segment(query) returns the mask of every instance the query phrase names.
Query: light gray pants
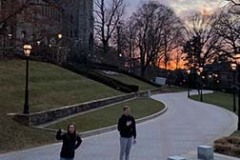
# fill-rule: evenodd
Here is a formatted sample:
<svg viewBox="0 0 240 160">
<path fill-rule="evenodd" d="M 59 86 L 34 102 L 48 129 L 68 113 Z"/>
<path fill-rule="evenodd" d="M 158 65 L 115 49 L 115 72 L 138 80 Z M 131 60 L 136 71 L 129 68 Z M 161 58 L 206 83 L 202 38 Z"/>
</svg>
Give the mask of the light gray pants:
<svg viewBox="0 0 240 160">
<path fill-rule="evenodd" d="M 132 136 L 131 138 L 126 138 L 120 137 L 120 160 L 123 160 L 124 158 L 124 154 L 125 156 L 125 160 L 129 160 L 130 149 L 131 149 L 133 138 L 132 140 Z"/>
</svg>

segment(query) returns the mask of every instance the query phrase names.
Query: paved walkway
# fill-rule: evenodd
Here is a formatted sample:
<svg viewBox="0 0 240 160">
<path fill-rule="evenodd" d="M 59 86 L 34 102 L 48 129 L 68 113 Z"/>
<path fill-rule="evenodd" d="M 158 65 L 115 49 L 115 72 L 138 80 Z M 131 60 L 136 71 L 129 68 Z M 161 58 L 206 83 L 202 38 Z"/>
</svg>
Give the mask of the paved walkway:
<svg viewBox="0 0 240 160">
<path fill-rule="evenodd" d="M 161 94 L 151 97 L 154 99 L 164 102 L 168 108 L 167 112 L 159 117 L 154 119 L 137 125 L 138 136 L 136 145 L 132 147 L 131 160 L 165 160 L 170 156 L 187 154 L 196 149 L 198 145 L 211 144 L 215 138 L 216 138 L 228 135 L 236 129 L 237 116 L 221 108 L 187 99 L 187 94 L 184 92 L 180 93 Z M 111 132 L 86 138 L 85 138 L 83 144 L 76 154 L 76 159 L 85 160 L 118 160 L 119 148 L 119 137 L 117 131 L 113 131 Z M 56 160 L 58 159 L 61 143 L 55 144 L 23 151 L 0 155 L 0 160 Z"/>
</svg>

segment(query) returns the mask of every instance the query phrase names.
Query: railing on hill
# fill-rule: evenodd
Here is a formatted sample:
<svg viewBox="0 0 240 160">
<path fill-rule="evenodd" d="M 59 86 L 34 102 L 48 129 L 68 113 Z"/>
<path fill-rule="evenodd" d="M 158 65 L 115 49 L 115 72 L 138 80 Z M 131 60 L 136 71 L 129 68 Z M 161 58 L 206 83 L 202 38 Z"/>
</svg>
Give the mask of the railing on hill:
<svg viewBox="0 0 240 160">
<path fill-rule="evenodd" d="M 108 86 L 117 90 L 119 90 L 126 93 L 138 92 L 139 88 L 139 86 L 134 85 L 130 85 L 122 82 L 118 80 L 105 76 L 95 71 L 90 69 L 86 70 L 82 69 L 84 67 L 79 65 L 70 63 L 65 63 L 61 65 L 63 67 L 77 73 L 82 75 L 86 77 L 102 83 Z"/>
<path fill-rule="evenodd" d="M 161 87 L 161 85 L 155 83 L 149 80 L 148 80 L 145 78 L 135 74 L 122 69 L 121 69 L 117 66 L 106 64 L 98 63 L 88 62 L 87 65 L 87 67 L 95 69 L 99 69 L 104 70 L 113 71 L 125 74 L 129 76 L 144 82 L 157 87 Z"/>
</svg>

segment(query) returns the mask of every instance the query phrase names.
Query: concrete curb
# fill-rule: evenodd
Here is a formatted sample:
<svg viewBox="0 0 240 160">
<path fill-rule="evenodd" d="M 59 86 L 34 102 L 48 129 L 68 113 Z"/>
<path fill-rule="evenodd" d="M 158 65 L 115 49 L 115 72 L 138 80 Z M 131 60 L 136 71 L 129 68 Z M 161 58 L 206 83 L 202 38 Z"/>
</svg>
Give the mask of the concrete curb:
<svg viewBox="0 0 240 160">
<path fill-rule="evenodd" d="M 240 158 L 230 156 L 216 153 L 214 153 L 214 160 L 240 160 Z M 181 156 L 183 156 L 189 160 L 197 160 L 197 151 L 192 151 L 187 154 Z"/>
<path fill-rule="evenodd" d="M 218 135 L 218 136 L 208 140 L 212 142 L 207 143 L 207 145 L 213 145 L 212 141 L 213 142 L 218 139 L 222 137 L 227 137 L 231 135 L 237 128 L 238 118 L 236 114 L 226 109 L 219 106 L 204 102 L 201 102 L 196 100 L 190 99 L 191 100 L 196 102 L 197 103 L 204 103 L 212 107 L 215 107 L 222 111 L 227 113 L 231 116 L 232 120 L 232 121 L 231 125 L 228 126 L 225 131 L 219 134 Z M 217 153 L 214 152 L 214 157 L 215 155 L 216 159 L 221 158 L 228 160 L 240 160 L 239 158 L 233 157 L 230 156 Z M 195 160 L 197 156 L 197 152 L 194 150 L 182 155 L 183 156 L 187 158 L 193 159 Z M 211 92 L 207 91 L 207 94 L 211 94 Z"/>
<path fill-rule="evenodd" d="M 113 125 L 115 126 L 111 126 L 107 127 L 94 130 L 83 132 L 78 133 L 84 138 L 93 136 L 109 132 L 116 130 L 117 130 L 117 125 Z M 145 122 L 149 120 L 151 120 L 161 115 L 167 111 L 168 109 L 166 105 L 165 105 L 163 110 L 160 111 L 151 115 L 138 119 L 136 121 L 137 124 Z M 32 127 L 34 128 L 42 130 L 44 130 L 52 132 L 57 132 L 57 130 L 55 129 L 48 128 L 44 128 Z"/>
<path fill-rule="evenodd" d="M 80 135 L 83 137 L 88 137 L 101 134 L 113 131 L 117 129 L 117 125 L 112 126 L 103 128 L 90 131 L 85 132 L 81 132 Z M 136 121 L 137 124 L 142 123 L 155 118 L 161 115 L 166 112 L 168 108 L 165 106 L 163 110 L 161 111 L 148 116 L 138 119 Z"/>
</svg>

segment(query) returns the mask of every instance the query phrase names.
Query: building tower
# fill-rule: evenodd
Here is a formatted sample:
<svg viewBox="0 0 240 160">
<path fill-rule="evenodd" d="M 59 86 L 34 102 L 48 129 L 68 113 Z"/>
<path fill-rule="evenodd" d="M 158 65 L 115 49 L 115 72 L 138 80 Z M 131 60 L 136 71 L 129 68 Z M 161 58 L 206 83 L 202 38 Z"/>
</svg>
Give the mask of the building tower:
<svg viewBox="0 0 240 160">
<path fill-rule="evenodd" d="M 93 0 L 80 0 L 79 3 L 80 3 L 79 8 L 79 43 L 79 47 L 81 47 L 83 49 L 91 50 L 93 46 L 93 42 L 94 26 L 93 8 L 94 3 Z"/>
</svg>

